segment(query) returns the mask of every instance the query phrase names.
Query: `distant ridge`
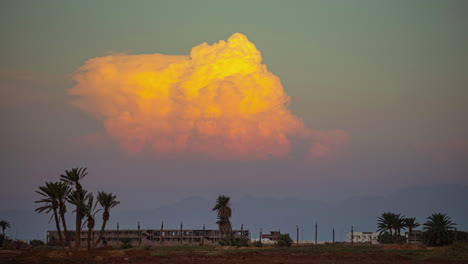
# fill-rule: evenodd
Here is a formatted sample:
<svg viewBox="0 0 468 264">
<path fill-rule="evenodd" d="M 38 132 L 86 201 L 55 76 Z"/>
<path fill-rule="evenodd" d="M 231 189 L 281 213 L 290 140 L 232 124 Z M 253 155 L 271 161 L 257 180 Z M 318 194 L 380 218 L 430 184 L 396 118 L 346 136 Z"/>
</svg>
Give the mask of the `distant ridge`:
<svg viewBox="0 0 468 264">
<path fill-rule="evenodd" d="M 232 221 L 235 228 L 240 228 L 241 224 L 252 232 L 252 237 L 258 237 L 258 231 L 261 226 L 265 232 L 272 230 L 279 230 L 291 233 L 295 235 L 296 225 L 300 227 L 304 239 L 313 239 L 313 227 L 317 220 L 319 227 L 319 240 L 331 240 L 331 231 L 334 226 L 337 240 L 344 239 L 352 224 L 355 231 L 376 231 L 376 220 L 379 214 L 386 211 L 398 212 L 408 216 L 417 217 L 418 222 L 424 222 L 426 217 L 435 212 L 447 213 L 458 225 L 458 230 L 468 230 L 468 185 L 418 185 L 399 190 L 388 196 L 355 196 L 338 203 L 329 203 L 322 201 L 288 198 L 282 199 L 247 196 L 237 199 L 233 197 L 232 205 L 233 209 L 233 217 Z M 204 225 L 208 228 L 215 228 L 216 215 L 211 211 L 215 197 L 212 200 L 200 197 L 188 197 L 177 202 L 154 209 L 149 208 L 146 212 L 123 210 L 116 210 L 111 215 L 108 227 L 113 229 L 118 219 L 121 228 L 136 228 L 137 221 L 141 221 L 142 228 L 159 228 L 163 220 L 165 228 L 178 228 L 182 222 L 185 228 L 200 228 Z M 16 236 L 16 225 L 18 225 L 18 238 L 33 239 L 39 234 L 39 238 L 45 238 L 45 230 L 54 228 L 53 223 L 48 224 L 49 216 L 39 215 L 31 211 L 1 211 L 0 218 L 9 219 L 13 224 L 12 228 L 7 230 L 8 235 Z M 101 217 L 98 216 L 97 226 Z"/>
</svg>

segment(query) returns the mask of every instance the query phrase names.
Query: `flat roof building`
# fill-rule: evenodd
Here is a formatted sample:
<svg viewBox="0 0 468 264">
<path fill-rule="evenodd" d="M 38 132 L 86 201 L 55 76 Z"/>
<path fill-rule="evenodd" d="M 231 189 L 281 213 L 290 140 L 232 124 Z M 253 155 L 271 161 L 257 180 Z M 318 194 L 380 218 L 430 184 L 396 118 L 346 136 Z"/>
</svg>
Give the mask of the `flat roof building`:
<svg viewBox="0 0 468 264">
<path fill-rule="evenodd" d="M 131 230 L 127 230 L 105 230 L 102 241 L 100 242 L 98 246 L 102 246 L 106 245 L 113 246 L 117 246 L 122 245 L 121 239 L 129 239 L 132 246 L 153 245 L 159 245 L 163 246 L 168 245 L 218 245 L 220 240 L 226 237 L 218 230 L 212 230 L 192 229 L 188 230 L 172 229 L 165 229 L 161 231 L 160 229 L 151 229 Z M 47 231 L 47 242 L 50 244 L 55 244 L 59 243 L 58 231 Z M 233 237 L 240 238 L 250 239 L 250 234 L 248 230 L 232 230 Z M 81 242 L 82 247 L 86 247 L 88 230 L 81 231 Z M 95 241 L 99 236 L 101 230 L 95 230 L 92 234 L 92 241 Z M 74 231 L 69 231 L 70 237 L 72 241 L 75 241 Z"/>
<path fill-rule="evenodd" d="M 280 235 L 281 235 L 280 231 L 270 231 L 270 234 L 262 234 L 261 238 L 264 239 L 268 239 L 272 241 L 276 241 L 278 240 Z"/>
<path fill-rule="evenodd" d="M 379 233 L 377 232 L 352 232 L 354 233 L 349 232 L 348 234 L 347 232 L 347 241 L 357 243 L 365 243 L 378 244 L 378 237 Z"/>
</svg>

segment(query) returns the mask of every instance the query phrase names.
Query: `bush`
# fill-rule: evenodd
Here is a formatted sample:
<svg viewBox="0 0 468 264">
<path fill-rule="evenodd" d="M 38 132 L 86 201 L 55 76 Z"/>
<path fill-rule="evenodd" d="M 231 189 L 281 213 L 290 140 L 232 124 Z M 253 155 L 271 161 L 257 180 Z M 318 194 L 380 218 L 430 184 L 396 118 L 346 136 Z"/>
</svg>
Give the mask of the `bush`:
<svg viewBox="0 0 468 264">
<path fill-rule="evenodd" d="M 244 238 L 234 238 L 232 241 L 232 245 L 234 246 L 241 247 L 245 247 L 249 246 L 248 240 Z"/>
<path fill-rule="evenodd" d="M 289 247 L 291 246 L 293 242 L 289 235 L 290 234 L 281 234 L 278 239 L 276 245 L 280 247 Z"/>
<path fill-rule="evenodd" d="M 389 232 L 383 232 L 378 236 L 377 241 L 379 241 L 380 244 L 393 244 L 394 242 L 397 243 L 405 243 L 407 239 L 403 236 L 400 236 L 400 240 L 397 239 L 399 238 L 394 235 L 393 239 Z M 396 241 L 393 241 L 394 240 Z"/>
<path fill-rule="evenodd" d="M 459 242 L 455 242 L 455 243 L 449 246 L 443 250 L 443 254 L 448 257 L 450 258 L 459 259 L 467 259 L 468 257 L 468 242 L 464 242 L 460 241 Z"/>
<path fill-rule="evenodd" d="M 263 246 L 261 242 L 262 241 L 256 241 L 252 243 L 251 242 L 251 246 L 256 247 L 262 247 Z"/>
<path fill-rule="evenodd" d="M 455 240 L 458 241 L 464 241 L 468 242 L 468 232 L 462 231 L 455 231 Z"/>
<path fill-rule="evenodd" d="M 223 239 L 219 241 L 219 245 L 224 246 L 231 246 L 242 247 L 249 246 L 248 240 L 244 238 L 230 238 L 232 239 L 223 238 Z"/>
<path fill-rule="evenodd" d="M 120 242 L 122 242 L 123 243 L 120 248 L 123 249 L 127 249 L 132 248 L 131 241 L 131 239 L 129 238 L 120 238 Z"/>
<path fill-rule="evenodd" d="M 29 244 L 34 247 L 44 246 L 45 245 L 43 241 L 39 240 L 31 240 Z"/>
</svg>

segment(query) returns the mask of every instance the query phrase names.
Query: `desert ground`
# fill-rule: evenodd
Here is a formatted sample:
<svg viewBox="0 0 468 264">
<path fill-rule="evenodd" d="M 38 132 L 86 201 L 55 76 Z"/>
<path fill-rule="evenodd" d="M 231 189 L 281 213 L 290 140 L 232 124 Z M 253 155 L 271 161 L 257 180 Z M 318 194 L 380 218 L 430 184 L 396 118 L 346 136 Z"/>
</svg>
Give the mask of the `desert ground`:
<svg viewBox="0 0 468 264">
<path fill-rule="evenodd" d="M 468 263 L 468 248 L 466 244 L 434 249 L 421 246 L 396 245 L 384 246 L 306 246 L 286 248 L 244 248 L 204 246 L 190 247 L 156 247 L 136 248 L 124 250 L 108 248 L 94 250 L 93 257 L 88 257 L 86 251 L 72 253 L 60 250 L 47 248 L 39 248 L 23 250 L 0 250 L 0 263 L 48 264 L 79 263 L 128 263 L 149 264 L 166 263 L 183 264 L 199 263 L 208 264 L 221 263 L 225 264 L 282 263 L 347 263 L 377 263 L 381 264 L 392 263 Z"/>
</svg>

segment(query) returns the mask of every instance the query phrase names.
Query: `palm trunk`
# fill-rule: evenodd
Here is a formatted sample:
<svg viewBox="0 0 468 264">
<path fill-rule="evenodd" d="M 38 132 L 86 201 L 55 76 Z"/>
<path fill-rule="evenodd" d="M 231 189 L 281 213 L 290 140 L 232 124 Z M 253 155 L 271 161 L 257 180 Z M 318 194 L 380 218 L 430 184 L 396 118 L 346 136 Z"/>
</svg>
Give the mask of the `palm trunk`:
<svg viewBox="0 0 468 264">
<path fill-rule="evenodd" d="M 100 232 L 99 236 L 95 243 L 94 242 L 94 247 L 96 247 L 99 243 L 101 240 L 103 236 L 105 231 L 105 227 L 107 222 L 107 220 L 103 220 L 102 226 Z"/>
<path fill-rule="evenodd" d="M 394 238 L 392 228 L 389 229 L 392 242 L 393 244 L 394 242 Z"/>
<path fill-rule="evenodd" d="M 75 244 L 75 249 L 76 251 L 80 250 L 81 246 L 81 221 L 82 219 L 79 206 L 81 199 L 81 190 L 80 190 L 77 185 L 77 194 L 76 217 L 76 225 Z"/>
<path fill-rule="evenodd" d="M 61 212 L 61 216 L 62 222 L 63 227 L 66 241 L 70 251 L 72 251 L 72 246 L 68 231 L 65 218 L 64 212 Z"/>
<path fill-rule="evenodd" d="M 87 240 L 88 256 L 91 257 L 92 255 L 92 234 L 95 223 L 93 218 L 88 218 L 88 229 Z"/>
<path fill-rule="evenodd" d="M 87 240 L 88 255 L 91 256 L 92 256 L 91 251 L 91 239 L 92 229 L 88 229 Z"/>
<path fill-rule="evenodd" d="M 409 235 L 408 244 L 411 244 L 412 234 L 412 230 L 413 229 L 409 228 Z"/>
<path fill-rule="evenodd" d="M 56 227 L 58 232 L 59 240 L 62 248 L 65 249 L 64 243 L 63 240 L 60 226 L 60 222 L 58 217 L 57 210 L 55 209 L 53 209 L 54 217 L 56 223 Z"/>
</svg>

